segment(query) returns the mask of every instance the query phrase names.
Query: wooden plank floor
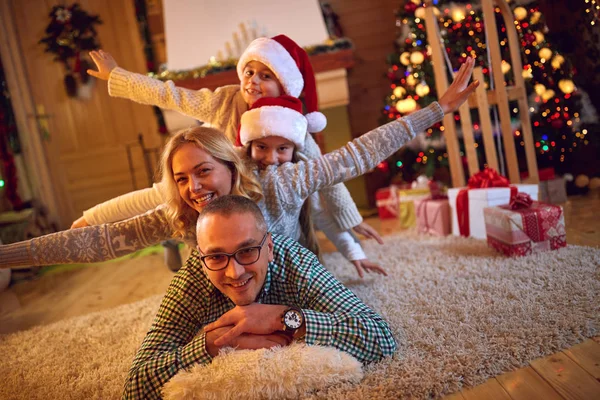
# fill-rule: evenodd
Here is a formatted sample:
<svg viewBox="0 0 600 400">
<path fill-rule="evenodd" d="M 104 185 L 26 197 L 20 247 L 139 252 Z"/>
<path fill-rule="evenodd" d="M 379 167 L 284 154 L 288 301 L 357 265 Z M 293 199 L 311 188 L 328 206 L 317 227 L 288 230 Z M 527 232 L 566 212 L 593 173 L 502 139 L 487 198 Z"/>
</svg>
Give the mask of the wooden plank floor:
<svg viewBox="0 0 600 400">
<path fill-rule="evenodd" d="M 58 321 L 65 318 L 81 315 L 137 301 L 152 295 L 159 295 L 164 293 L 173 275 L 164 265 L 161 254 L 148 256 L 94 266 L 61 273 L 45 275 L 37 279 L 16 284 L 0 294 L 0 333 L 8 333 Z M 473 388 L 467 388 L 444 398 L 453 400 L 470 399 L 512 399 L 516 400 L 589 399 L 600 399 L 600 338 L 595 338 L 550 356 L 533 361 L 529 366 L 490 379 L 483 384 Z M 572 197 L 564 206 L 567 231 L 567 240 L 569 244 L 600 247 L 600 225 L 596 214 L 600 207 L 600 193 L 596 192 L 580 197 Z M 371 217 L 366 220 L 384 236 L 399 230 L 397 220 L 380 220 L 376 217 Z M 323 251 L 333 251 L 332 243 L 322 239 Z"/>
</svg>

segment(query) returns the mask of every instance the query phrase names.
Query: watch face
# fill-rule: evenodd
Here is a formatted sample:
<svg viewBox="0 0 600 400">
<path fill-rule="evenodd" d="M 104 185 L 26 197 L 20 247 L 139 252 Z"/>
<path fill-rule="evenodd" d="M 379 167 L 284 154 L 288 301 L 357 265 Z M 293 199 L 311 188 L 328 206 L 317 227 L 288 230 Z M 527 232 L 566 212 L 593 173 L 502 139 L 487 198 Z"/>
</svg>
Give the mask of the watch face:
<svg viewBox="0 0 600 400">
<path fill-rule="evenodd" d="M 286 326 L 292 329 L 299 329 L 302 324 L 302 317 L 301 315 L 298 311 L 294 310 L 290 310 L 285 313 L 284 318 L 284 322 Z"/>
</svg>

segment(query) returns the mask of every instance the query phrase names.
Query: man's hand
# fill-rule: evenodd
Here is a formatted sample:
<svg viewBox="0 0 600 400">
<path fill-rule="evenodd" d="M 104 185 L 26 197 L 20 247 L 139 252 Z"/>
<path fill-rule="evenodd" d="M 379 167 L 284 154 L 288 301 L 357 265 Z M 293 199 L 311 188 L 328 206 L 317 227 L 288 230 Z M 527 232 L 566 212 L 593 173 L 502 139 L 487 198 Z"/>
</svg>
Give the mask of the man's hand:
<svg viewBox="0 0 600 400">
<path fill-rule="evenodd" d="M 379 244 L 383 244 L 384 243 L 382 238 L 376 230 L 365 222 L 363 221 L 358 225 L 352 228 L 357 233 L 366 237 L 369 238 L 375 239 Z"/>
<path fill-rule="evenodd" d="M 250 350 L 266 348 L 270 348 L 278 346 L 288 346 L 291 342 L 291 338 L 282 333 L 274 333 L 266 335 L 261 335 L 245 333 L 237 337 L 227 344 L 227 347 L 233 347 L 239 350 L 249 349 Z M 210 355 L 211 357 L 215 357 L 223 346 L 219 346 L 215 345 L 215 341 L 223 335 L 231 330 L 234 326 L 227 326 L 225 327 L 219 328 L 206 332 L 205 341 L 206 350 Z"/>
<path fill-rule="evenodd" d="M 97 71 L 90 69 L 86 70 L 88 74 L 102 80 L 108 80 L 110 76 L 111 71 L 118 66 L 115 60 L 109 53 L 102 50 L 97 51 L 91 51 L 89 54 L 99 71 Z"/>
<path fill-rule="evenodd" d="M 381 267 L 377 264 L 371 262 L 366 259 L 362 259 L 360 260 L 355 260 L 351 261 L 354 265 L 358 273 L 360 278 L 364 278 L 363 270 L 368 273 L 373 272 L 383 275 L 387 276 L 387 272 Z"/>
<path fill-rule="evenodd" d="M 89 225 L 84 216 L 82 216 L 73 222 L 70 228 L 71 229 L 73 229 L 85 227 L 89 226 Z"/>
<path fill-rule="evenodd" d="M 438 101 L 445 115 L 446 114 L 456 111 L 469 96 L 479 86 L 479 81 L 475 81 L 466 87 L 471 77 L 474 66 L 474 60 L 472 57 L 468 57 L 466 61 L 461 66 L 449 88 Z"/>
<path fill-rule="evenodd" d="M 220 317 L 220 318 L 204 327 L 204 331 L 208 333 L 218 328 L 233 326 L 229 331 L 223 334 L 214 341 L 214 344 L 219 347 L 226 345 L 230 345 L 233 340 L 245 333 L 249 333 L 263 335 L 269 335 L 284 328 L 281 319 L 284 312 L 288 307 L 284 305 L 271 305 L 265 304 L 253 303 L 246 306 L 237 306 Z"/>
</svg>

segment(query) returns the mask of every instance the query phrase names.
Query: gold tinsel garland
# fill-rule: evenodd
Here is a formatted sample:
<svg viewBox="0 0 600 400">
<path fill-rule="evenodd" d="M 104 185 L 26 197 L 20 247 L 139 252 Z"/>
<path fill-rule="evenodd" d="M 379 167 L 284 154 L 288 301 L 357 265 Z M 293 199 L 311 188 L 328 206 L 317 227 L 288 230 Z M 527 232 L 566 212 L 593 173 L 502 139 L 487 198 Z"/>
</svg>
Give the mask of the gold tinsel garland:
<svg viewBox="0 0 600 400">
<path fill-rule="evenodd" d="M 171 80 L 180 80 L 204 78 L 209 75 L 235 69 L 237 64 L 238 59 L 229 59 L 221 62 L 217 61 L 212 62 L 207 65 L 188 70 L 170 70 L 166 69 L 162 70 L 157 73 L 148 73 L 148 76 L 164 81 Z M 352 48 L 353 46 L 350 40 L 346 38 L 342 38 L 334 40 L 328 40 L 323 44 L 304 47 L 309 56 L 333 52 Z"/>
</svg>

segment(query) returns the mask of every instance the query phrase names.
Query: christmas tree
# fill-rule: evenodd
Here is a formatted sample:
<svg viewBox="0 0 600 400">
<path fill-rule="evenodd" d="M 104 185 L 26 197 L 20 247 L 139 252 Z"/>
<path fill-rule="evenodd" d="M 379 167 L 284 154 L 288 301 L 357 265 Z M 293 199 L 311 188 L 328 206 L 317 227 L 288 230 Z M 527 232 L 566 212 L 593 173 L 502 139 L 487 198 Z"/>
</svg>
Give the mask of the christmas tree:
<svg viewBox="0 0 600 400">
<path fill-rule="evenodd" d="M 558 53 L 546 39 L 547 30 L 543 16 L 533 1 L 526 4 L 511 4 L 520 41 L 523 71 L 513 71 L 511 66 L 505 25 L 497 8 L 496 21 L 503 59 L 502 68 L 507 85 L 513 85 L 513 74 L 520 74 L 524 77 L 529 98 L 531 120 L 537 159 L 539 168 L 552 167 L 559 173 L 570 172 L 570 166 L 577 157 L 578 149 L 589 144 L 591 135 L 582 116 L 582 95 L 573 82 L 574 69 L 568 59 Z M 387 76 L 390 80 L 390 94 L 386 96 L 382 116 L 382 123 L 394 120 L 427 105 L 438 98 L 425 27 L 425 4 L 420 0 L 408 0 L 397 14 L 398 34 L 395 53 L 389 55 Z M 490 83 L 488 54 L 486 48 L 485 23 L 479 3 L 433 0 L 433 10 L 438 20 L 440 32 L 451 68 L 456 71 L 467 57 L 475 57 L 477 66 L 483 67 L 486 88 Z M 410 181 L 422 173 L 449 183 L 448 162 L 442 124 L 434 126 L 380 165 L 379 171 L 390 175 L 391 182 Z M 517 106 L 510 104 L 513 121 L 513 135 L 518 154 L 521 170 L 526 170 L 524 148 L 519 123 Z M 480 169 L 486 163 L 477 113 L 472 110 L 473 126 Z M 492 122 L 495 127 L 494 136 L 500 135 L 499 124 L 495 124 L 492 112 Z M 466 165 L 464 146 L 461 140 L 462 163 Z M 454 120 L 460 121 L 457 113 Z"/>
</svg>

